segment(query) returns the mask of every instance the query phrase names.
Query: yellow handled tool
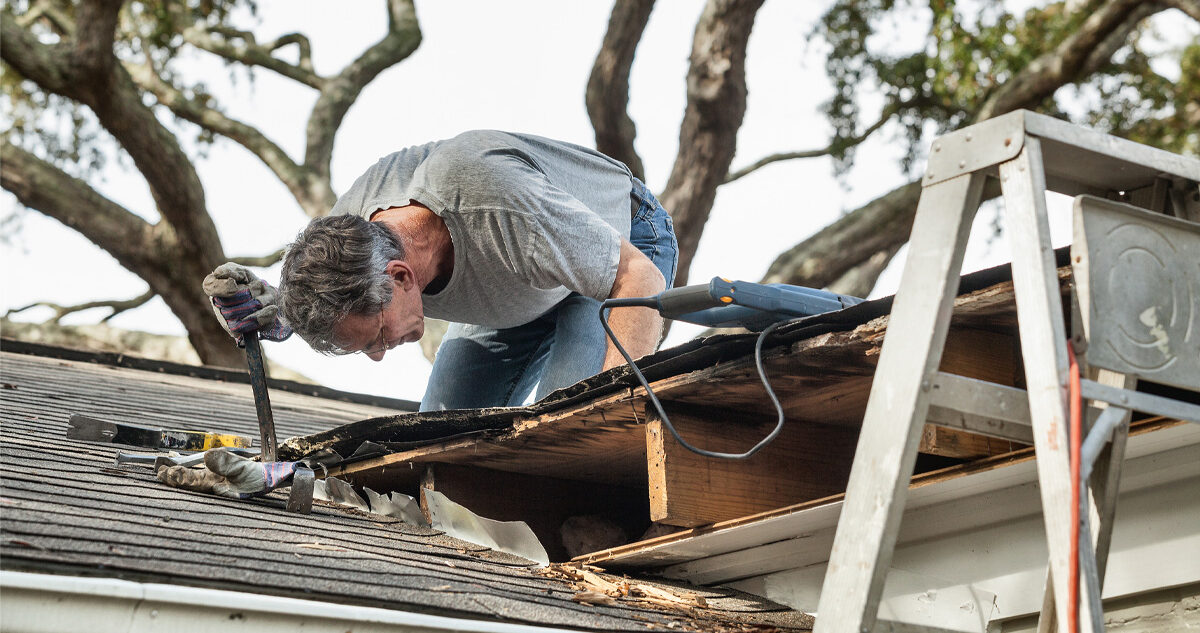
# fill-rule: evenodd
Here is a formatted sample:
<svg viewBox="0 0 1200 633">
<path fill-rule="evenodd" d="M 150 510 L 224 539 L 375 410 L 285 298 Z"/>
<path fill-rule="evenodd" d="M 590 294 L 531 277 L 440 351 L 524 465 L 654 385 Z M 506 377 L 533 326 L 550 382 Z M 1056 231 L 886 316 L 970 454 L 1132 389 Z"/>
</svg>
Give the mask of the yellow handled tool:
<svg viewBox="0 0 1200 633">
<path fill-rule="evenodd" d="M 252 444 L 251 438 L 238 435 L 199 431 L 168 429 L 104 421 L 79 414 L 72 414 L 66 436 L 71 439 L 114 443 L 145 447 L 189 451 L 203 451 L 219 447 L 249 448 Z"/>
</svg>

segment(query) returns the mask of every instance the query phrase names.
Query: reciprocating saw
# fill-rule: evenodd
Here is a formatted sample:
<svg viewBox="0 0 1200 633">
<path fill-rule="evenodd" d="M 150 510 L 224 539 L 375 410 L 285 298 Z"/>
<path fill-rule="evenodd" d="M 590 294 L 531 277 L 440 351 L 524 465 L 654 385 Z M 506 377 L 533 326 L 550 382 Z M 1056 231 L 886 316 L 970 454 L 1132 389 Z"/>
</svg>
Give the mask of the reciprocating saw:
<svg viewBox="0 0 1200 633">
<path fill-rule="evenodd" d="M 782 284 L 761 284 L 715 277 L 707 284 L 687 286 L 667 290 L 657 295 L 657 308 L 662 317 L 712 327 L 741 327 L 754 331 L 760 331 L 776 322 L 835 311 L 861 303 L 863 299 L 811 288 Z"/>
<path fill-rule="evenodd" d="M 752 331 L 761 331 L 774 323 L 838 310 L 861 303 L 864 299 L 811 288 L 782 284 L 762 284 L 714 277 L 709 283 L 670 289 L 651 297 L 624 299 L 611 299 L 604 302 L 605 307 L 637 306 L 654 308 L 665 318 L 717 328 L 742 327 Z"/>
</svg>

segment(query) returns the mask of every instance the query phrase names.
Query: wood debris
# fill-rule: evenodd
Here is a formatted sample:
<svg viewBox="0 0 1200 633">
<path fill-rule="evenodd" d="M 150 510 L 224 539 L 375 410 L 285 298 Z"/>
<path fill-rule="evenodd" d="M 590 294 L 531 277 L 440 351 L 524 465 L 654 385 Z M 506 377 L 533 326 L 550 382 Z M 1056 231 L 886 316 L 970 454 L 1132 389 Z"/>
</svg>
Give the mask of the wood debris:
<svg viewBox="0 0 1200 633">
<path fill-rule="evenodd" d="M 572 596 L 572 600 L 579 603 L 584 604 L 611 606 L 617 603 L 616 599 L 604 593 L 593 591 L 581 591 Z"/>
<path fill-rule="evenodd" d="M 541 575 L 557 578 L 571 582 L 577 594 L 571 598 L 579 603 L 613 605 L 619 600 L 637 603 L 645 603 L 678 610 L 690 610 L 694 608 L 707 608 L 708 604 L 704 597 L 698 593 L 679 590 L 670 590 L 646 583 L 632 582 L 628 579 L 591 570 L 600 568 L 559 563 L 548 566 L 538 571 Z"/>
</svg>

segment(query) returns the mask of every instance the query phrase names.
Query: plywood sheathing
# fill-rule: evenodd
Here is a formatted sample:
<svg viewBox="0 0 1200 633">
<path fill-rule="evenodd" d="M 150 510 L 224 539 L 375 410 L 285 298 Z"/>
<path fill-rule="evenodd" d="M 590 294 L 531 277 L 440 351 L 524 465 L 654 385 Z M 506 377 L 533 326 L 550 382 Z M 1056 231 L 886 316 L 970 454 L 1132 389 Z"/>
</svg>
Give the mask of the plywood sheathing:
<svg viewBox="0 0 1200 633">
<path fill-rule="evenodd" d="M 858 433 L 853 429 L 813 423 L 785 424 L 778 436 L 768 445 L 745 460 L 712 459 L 689 451 L 673 438 L 657 415 L 652 415 L 646 432 L 648 457 L 650 520 L 669 525 L 692 527 L 748 515 L 810 499 L 825 497 L 845 489 Z M 676 430 L 687 441 L 710 451 L 742 454 L 772 431 L 774 421 L 751 424 L 735 422 L 737 414 L 715 417 L 670 408 L 667 412 Z"/>
</svg>

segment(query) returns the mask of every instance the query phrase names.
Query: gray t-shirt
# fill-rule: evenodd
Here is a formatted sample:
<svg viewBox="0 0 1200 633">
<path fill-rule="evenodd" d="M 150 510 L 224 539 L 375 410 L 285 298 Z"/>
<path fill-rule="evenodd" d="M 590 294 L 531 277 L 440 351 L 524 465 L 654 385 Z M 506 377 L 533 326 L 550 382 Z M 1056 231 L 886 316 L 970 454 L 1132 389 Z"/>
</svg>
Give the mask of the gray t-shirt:
<svg viewBox="0 0 1200 633">
<path fill-rule="evenodd" d="M 601 300 L 607 297 L 616 278 L 621 237 L 629 237 L 632 175 L 626 166 L 591 149 L 535 136 L 493 131 L 469 131 L 451 139 L 408 148 L 384 157 L 366 171 L 334 205 L 333 214 L 353 213 L 368 219 L 375 210 L 408 205 L 413 199 L 443 218 L 454 244 L 454 265 L 450 281 L 436 294 L 423 295 L 425 316 L 501 329 L 521 325 L 543 315 L 573 291 Z"/>
</svg>

